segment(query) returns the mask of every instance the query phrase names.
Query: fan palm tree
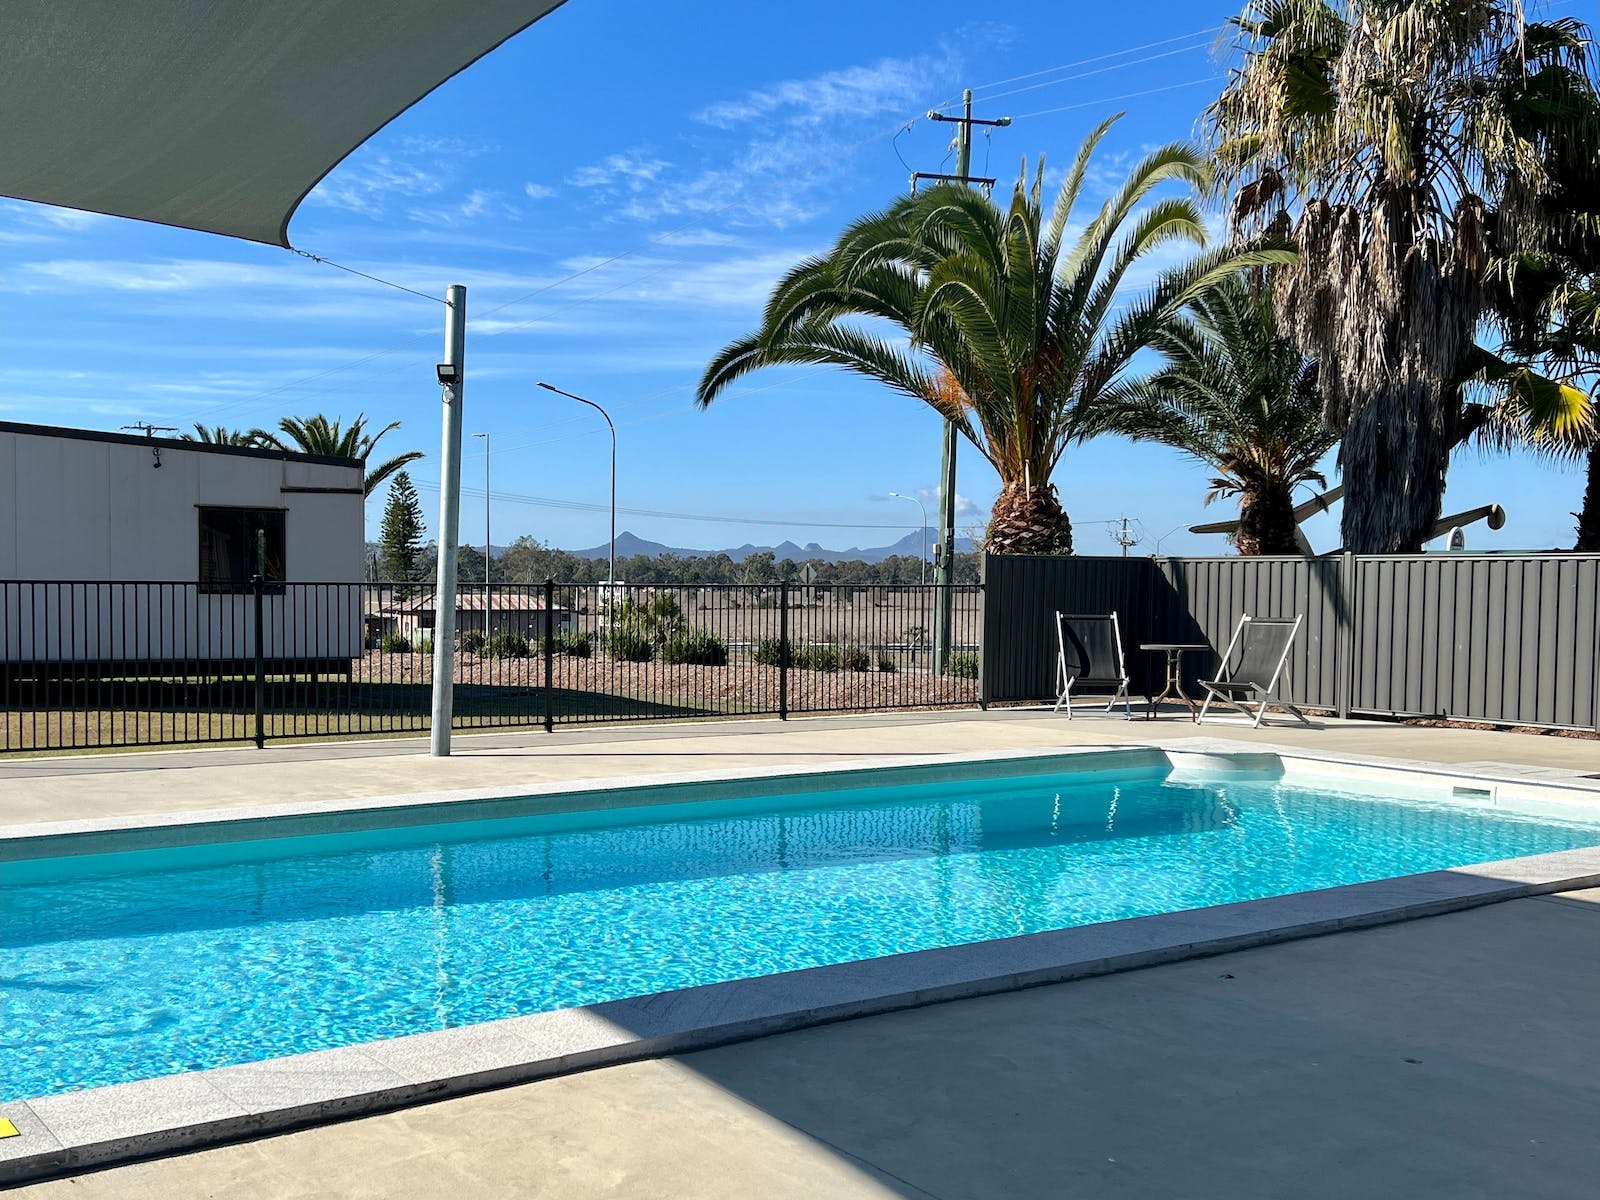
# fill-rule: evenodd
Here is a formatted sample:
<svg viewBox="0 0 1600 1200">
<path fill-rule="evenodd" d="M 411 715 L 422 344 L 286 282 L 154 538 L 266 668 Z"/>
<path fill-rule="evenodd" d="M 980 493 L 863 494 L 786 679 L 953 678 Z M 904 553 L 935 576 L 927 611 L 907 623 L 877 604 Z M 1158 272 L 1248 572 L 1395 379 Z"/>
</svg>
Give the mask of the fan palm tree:
<svg viewBox="0 0 1600 1200">
<path fill-rule="evenodd" d="M 367 434 L 365 415 L 360 415 L 345 429 L 337 419 L 331 421 L 321 413 L 304 419 L 287 417 L 279 421 L 279 434 L 257 428 L 250 435 L 259 446 L 284 451 L 360 459 L 365 464 L 379 440 L 387 433 L 400 427 L 400 421 L 391 422 L 374 434 Z M 364 491 L 367 496 L 390 475 L 423 456 L 421 451 L 411 451 L 394 457 L 374 466 L 366 466 L 364 476 Z"/>
<path fill-rule="evenodd" d="M 1570 20 L 1525 23 L 1519 0 L 1256 0 L 1237 21 L 1242 61 L 1208 115 L 1222 187 L 1232 193 L 1235 229 L 1289 235 L 1302 251 L 1297 265 L 1279 276 L 1278 303 L 1300 345 L 1323 364 L 1321 383 L 1329 422 L 1341 436 L 1344 545 L 1368 553 L 1417 551 L 1438 514 L 1464 386 L 1473 372 L 1486 273 L 1494 254 L 1512 251 L 1537 233 L 1538 199 L 1547 189 L 1551 145 L 1580 141 L 1587 53 L 1583 25 Z M 1586 419 L 1571 392 L 1547 391 L 1535 398 L 1555 405 L 1538 419 L 1556 431 Z"/>
<path fill-rule="evenodd" d="M 179 440 L 230 446 L 250 447 L 257 444 L 254 434 L 222 426 L 208 427 L 200 423 L 194 423 L 194 432 L 181 434 Z"/>
<path fill-rule="evenodd" d="M 1115 432 L 1136 440 L 1152 440 L 1180 449 L 1216 472 L 1206 503 L 1230 495 L 1239 496 L 1240 522 L 1235 544 L 1242 555 L 1298 554 L 1293 491 L 1301 483 L 1327 484 L 1316 465 L 1338 441 L 1323 420 L 1317 368 L 1280 328 L 1271 295 L 1263 284 L 1242 274 L 1218 281 L 1195 298 L 1151 342 L 1167 361 L 1152 374 L 1120 385 L 1086 416 L 1091 433 Z"/>
<path fill-rule="evenodd" d="M 1246 265 L 1280 260 L 1285 252 L 1260 251 L 1224 260 L 1214 256 L 1168 276 L 1130 301 L 1123 288 L 1131 270 L 1156 249 L 1175 242 L 1204 245 L 1207 230 L 1195 197 L 1210 184 L 1210 174 L 1194 147 L 1167 145 L 1146 156 L 1070 241 L 1066 238 L 1095 149 L 1116 117 L 1096 128 L 1079 150 L 1047 221 L 1042 200 L 1043 162 L 1029 183 L 1026 163 L 1006 208 L 967 186 L 945 185 L 906 198 L 849 226 L 829 253 L 801 262 L 777 285 L 757 331 L 728 345 L 710 363 L 699 385 L 698 402 L 706 407 L 734 381 L 764 366 L 803 364 L 841 365 L 929 405 L 955 424 L 997 471 L 1002 485 L 987 528 L 986 549 L 1014 553 L 1070 553 L 1072 531 L 1051 478 L 1065 449 L 1080 433 L 1077 417 L 1110 391 L 1162 323 L 1209 281 Z M 1167 182 L 1184 185 L 1190 194 L 1150 200 L 1151 192 Z M 886 323 L 902 336 L 886 335 L 871 325 Z"/>
</svg>

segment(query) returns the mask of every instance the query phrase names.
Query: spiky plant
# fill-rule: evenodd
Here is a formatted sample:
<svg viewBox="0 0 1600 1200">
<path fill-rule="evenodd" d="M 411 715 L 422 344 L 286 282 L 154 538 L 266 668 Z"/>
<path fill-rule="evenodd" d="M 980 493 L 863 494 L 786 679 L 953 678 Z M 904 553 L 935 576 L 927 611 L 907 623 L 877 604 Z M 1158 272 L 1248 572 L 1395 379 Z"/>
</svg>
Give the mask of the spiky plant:
<svg viewBox="0 0 1600 1200">
<path fill-rule="evenodd" d="M 1237 21 L 1240 64 L 1208 115 L 1221 185 L 1232 195 L 1235 229 L 1289 235 L 1301 251 L 1299 263 L 1280 275 L 1279 304 L 1301 346 L 1323 364 L 1321 382 L 1329 423 L 1341 436 L 1344 544 L 1367 553 L 1417 551 L 1437 517 L 1465 381 L 1473 373 L 1485 278 L 1492 256 L 1534 236 L 1550 144 L 1577 136 L 1572 89 L 1586 67 L 1582 25 L 1568 20 L 1527 24 L 1517 0 L 1256 0 Z"/>
<path fill-rule="evenodd" d="M 1237 494 L 1241 521 L 1234 541 L 1241 555 L 1299 554 L 1292 491 L 1302 483 L 1327 484 L 1316 465 L 1338 441 L 1323 419 L 1317 368 L 1280 328 L 1271 295 L 1259 280 L 1236 274 L 1209 286 L 1160 332 L 1151 344 L 1166 360 L 1157 371 L 1116 388 L 1088 417 L 1092 430 L 1163 443 L 1185 452 L 1216 472 L 1206 502 Z"/>
<path fill-rule="evenodd" d="M 280 420 L 277 433 L 256 429 L 250 435 L 258 445 L 278 450 L 359 459 L 365 464 L 379 440 L 389 432 L 400 427 L 400 421 L 391 422 L 374 434 L 367 434 L 365 415 L 360 415 L 345 429 L 339 420 L 318 414 L 307 418 L 286 417 Z M 369 496 L 375 488 L 391 475 L 410 463 L 423 457 L 422 451 L 414 451 L 398 455 L 375 466 L 366 465 L 364 473 L 364 494 Z"/>
<path fill-rule="evenodd" d="M 1210 174 L 1196 149 L 1175 143 L 1149 153 L 1071 240 L 1067 236 L 1095 149 L 1116 117 L 1096 128 L 1079 150 L 1047 221 L 1041 160 L 1030 182 L 1026 163 L 1006 207 L 967 187 L 946 185 L 898 201 L 848 227 L 829 253 L 800 263 L 777 285 L 757 331 L 728 345 L 709 365 L 699 386 L 698 402 L 706 407 L 734 381 L 764 366 L 825 363 L 855 371 L 925 403 L 950 420 L 995 468 L 1002 485 L 987 529 L 986 548 L 997 552 L 1049 554 L 1071 552 L 1071 528 L 1052 479 L 1064 450 L 1080 433 L 1078 418 L 1113 387 L 1166 319 L 1207 283 L 1236 269 L 1288 256 L 1266 251 L 1198 263 L 1130 299 L 1124 289 L 1130 271 L 1155 249 L 1176 242 L 1203 245 L 1207 230 L 1195 196 L 1210 184 Z M 1151 192 L 1168 183 L 1182 184 L 1190 194 L 1151 199 Z M 886 323 L 901 336 L 886 335 L 869 323 Z"/>
</svg>

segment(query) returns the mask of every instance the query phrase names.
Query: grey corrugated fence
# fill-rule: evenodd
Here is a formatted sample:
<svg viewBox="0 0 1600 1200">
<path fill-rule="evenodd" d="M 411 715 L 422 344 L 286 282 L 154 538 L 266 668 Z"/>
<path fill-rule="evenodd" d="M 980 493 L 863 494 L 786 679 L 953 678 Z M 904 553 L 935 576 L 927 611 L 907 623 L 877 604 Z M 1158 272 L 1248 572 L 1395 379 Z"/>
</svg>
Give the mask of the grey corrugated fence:
<svg viewBox="0 0 1600 1200">
<path fill-rule="evenodd" d="M 1595 730 L 1600 716 L 1600 555 L 1442 555 L 1300 558 L 1051 558 L 987 556 L 982 695 L 991 702 L 1042 700 L 1054 694 L 1054 612 L 1118 612 L 1136 691 L 1159 682 L 1161 659 L 1137 646 L 1150 640 L 1208 643 L 1213 653 L 1188 655 L 1185 665 L 1191 675 L 1213 670 L 1241 614 L 1306 617 L 1289 662 L 1289 696 L 1300 705 L 1342 713 L 1418 716 Z"/>
</svg>

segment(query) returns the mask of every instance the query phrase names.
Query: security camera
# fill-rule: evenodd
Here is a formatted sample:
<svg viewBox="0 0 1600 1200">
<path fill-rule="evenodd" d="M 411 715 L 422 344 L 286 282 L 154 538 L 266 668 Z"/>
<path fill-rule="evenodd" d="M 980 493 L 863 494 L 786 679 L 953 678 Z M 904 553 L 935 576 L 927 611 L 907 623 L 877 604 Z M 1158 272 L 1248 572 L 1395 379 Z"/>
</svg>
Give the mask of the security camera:
<svg viewBox="0 0 1600 1200">
<path fill-rule="evenodd" d="M 436 366 L 437 379 L 441 386 L 450 386 L 460 381 L 460 368 L 457 364 L 449 363 L 441 363 Z"/>
</svg>

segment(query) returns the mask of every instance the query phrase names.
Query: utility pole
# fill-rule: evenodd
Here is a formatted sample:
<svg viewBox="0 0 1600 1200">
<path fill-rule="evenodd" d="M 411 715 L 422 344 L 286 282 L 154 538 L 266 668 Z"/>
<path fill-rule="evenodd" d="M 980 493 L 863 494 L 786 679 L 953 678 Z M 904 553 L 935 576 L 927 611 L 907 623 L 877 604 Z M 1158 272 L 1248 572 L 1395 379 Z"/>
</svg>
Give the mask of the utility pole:
<svg viewBox="0 0 1600 1200">
<path fill-rule="evenodd" d="M 1139 543 L 1140 539 L 1130 528 L 1129 518 L 1124 516 L 1120 518 L 1120 528 L 1114 528 L 1108 531 L 1112 539 L 1122 547 L 1122 556 L 1127 557 L 1130 548 Z"/>
<path fill-rule="evenodd" d="M 942 446 L 939 509 L 939 538 L 935 556 L 936 604 L 934 622 L 934 671 L 941 674 L 947 671 L 950 659 L 953 623 L 953 573 L 955 550 L 955 486 L 957 455 L 957 428 L 952 420 L 946 419 Z M 977 179 L 970 174 L 972 130 L 975 125 L 994 127 L 1008 127 L 1012 118 L 981 120 L 972 116 L 973 99 L 971 89 L 963 92 L 963 115 L 955 118 L 932 110 L 927 114 L 929 121 L 957 123 L 957 169 L 954 176 L 938 176 L 919 173 L 912 175 L 912 189 L 922 177 L 965 184 L 976 182 L 993 187 L 993 178 Z"/>
</svg>

